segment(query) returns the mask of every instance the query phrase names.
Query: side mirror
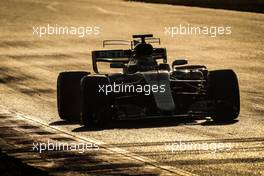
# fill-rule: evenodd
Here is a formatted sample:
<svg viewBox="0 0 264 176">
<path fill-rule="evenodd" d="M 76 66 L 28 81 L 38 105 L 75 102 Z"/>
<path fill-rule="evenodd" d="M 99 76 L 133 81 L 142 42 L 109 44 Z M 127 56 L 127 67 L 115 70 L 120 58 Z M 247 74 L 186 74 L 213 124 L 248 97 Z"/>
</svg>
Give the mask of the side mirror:
<svg viewBox="0 0 264 176">
<path fill-rule="evenodd" d="M 121 62 L 114 62 L 116 63 L 111 63 L 110 66 L 110 68 L 125 68 L 125 64 Z"/>
<path fill-rule="evenodd" d="M 184 65 L 188 64 L 188 61 L 185 59 L 177 59 L 179 60 L 174 60 L 172 64 L 172 68 L 173 68 L 178 65 Z"/>
</svg>

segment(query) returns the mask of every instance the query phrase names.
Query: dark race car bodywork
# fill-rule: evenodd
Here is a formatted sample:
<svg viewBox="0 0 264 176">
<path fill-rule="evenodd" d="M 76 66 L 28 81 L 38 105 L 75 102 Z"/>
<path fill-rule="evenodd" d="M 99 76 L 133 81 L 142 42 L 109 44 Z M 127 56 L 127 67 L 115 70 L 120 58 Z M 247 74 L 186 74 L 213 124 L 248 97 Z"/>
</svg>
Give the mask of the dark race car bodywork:
<svg viewBox="0 0 264 176">
<path fill-rule="evenodd" d="M 130 44 L 132 49 L 124 50 L 108 50 L 92 51 L 92 57 L 93 69 L 96 74 L 92 74 L 85 72 L 62 72 L 58 78 L 58 106 L 60 118 L 68 120 L 81 119 L 82 123 L 87 126 L 98 126 L 106 124 L 109 120 L 116 119 L 124 119 L 150 117 L 177 116 L 200 117 L 210 117 L 216 121 L 231 121 L 238 117 L 240 109 L 240 105 L 238 81 L 235 73 L 231 70 L 221 70 L 209 71 L 204 65 L 187 65 L 187 60 L 175 60 L 171 66 L 167 63 L 167 56 L 165 48 L 153 48 L 150 43 L 160 43 L 160 40 L 149 35 L 136 35 Z M 109 62 L 111 68 L 118 68 L 123 70 L 122 73 L 106 74 L 100 74 L 97 65 L 100 62 Z M 104 41 L 104 45 L 117 44 L 125 41 L 108 41 Z M 163 63 L 158 63 L 160 59 Z"/>
</svg>

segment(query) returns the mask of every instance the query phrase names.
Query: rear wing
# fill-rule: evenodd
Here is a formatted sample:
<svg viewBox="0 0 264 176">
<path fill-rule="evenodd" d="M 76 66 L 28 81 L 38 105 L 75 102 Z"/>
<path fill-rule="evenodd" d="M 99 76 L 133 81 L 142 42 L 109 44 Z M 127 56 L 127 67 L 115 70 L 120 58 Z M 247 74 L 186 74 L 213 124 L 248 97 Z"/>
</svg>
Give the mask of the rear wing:
<svg viewBox="0 0 264 176">
<path fill-rule="evenodd" d="M 113 45 L 128 45 L 132 48 L 130 49 L 133 50 L 135 46 L 139 43 L 142 43 L 142 39 L 136 39 L 132 41 L 122 40 L 104 40 L 103 43 L 103 47 L 110 45 L 110 46 Z M 161 42 L 160 43 L 160 38 L 156 38 L 153 37 L 149 38 L 144 38 L 144 42 L 149 43 L 156 43 L 160 44 Z M 137 35 L 134 36 L 137 37 Z"/>
<path fill-rule="evenodd" d="M 123 40 L 104 40 L 103 43 L 103 47 L 107 46 L 108 45 L 130 45 L 132 50 L 132 42 L 131 41 Z"/>
<path fill-rule="evenodd" d="M 119 62 L 128 63 L 129 61 L 133 56 L 133 51 L 129 49 L 130 50 L 102 50 L 92 51 L 92 59 L 93 69 L 95 73 L 99 73 L 97 65 L 97 62 L 110 62 L 108 63 Z M 155 60 L 159 59 L 163 59 L 163 63 L 167 63 L 167 56 L 166 49 L 164 48 L 154 48 L 153 51 L 153 57 Z"/>
</svg>

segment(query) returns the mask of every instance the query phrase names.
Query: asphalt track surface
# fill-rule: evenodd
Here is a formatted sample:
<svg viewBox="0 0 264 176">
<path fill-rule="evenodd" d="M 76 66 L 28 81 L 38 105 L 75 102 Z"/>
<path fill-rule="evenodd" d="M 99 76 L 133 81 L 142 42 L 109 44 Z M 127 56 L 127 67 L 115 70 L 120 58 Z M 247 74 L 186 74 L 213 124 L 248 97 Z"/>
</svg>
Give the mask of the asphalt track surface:
<svg viewBox="0 0 264 176">
<path fill-rule="evenodd" d="M 161 169 L 168 169 L 178 174 L 182 171 L 199 175 L 264 175 L 264 83 L 264 52 L 263 48 L 264 14 L 178 6 L 125 2 L 117 0 L 111 1 L 94 0 L 58 1 L 24 0 L 7 0 L 0 2 L 0 98 L 1 110 L 24 114 L 27 120 L 52 129 L 57 129 L 66 134 L 90 141 L 94 141 L 108 148 L 114 148 L 111 161 L 120 157 L 115 153 L 127 151 L 128 157 L 137 158 L 144 163 L 155 163 L 154 167 Z M 102 39 L 130 39 L 131 35 L 137 33 L 152 33 L 162 38 L 162 46 L 167 48 L 170 62 L 175 58 L 188 58 L 190 63 L 207 65 L 209 69 L 217 69 L 230 68 L 234 69 L 239 78 L 241 98 L 241 112 L 238 120 L 228 124 L 217 124 L 204 120 L 194 121 L 181 119 L 149 120 L 130 122 L 120 122 L 105 130 L 92 130 L 84 128 L 78 124 L 71 124 L 60 120 L 57 114 L 56 103 L 56 80 L 59 72 L 67 70 L 85 70 L 92 71 L 90 52 L 95 49 L 102 49 Z M 49 36 L 39 37 L 33 34 L 32 26 L 52 25 L 99 26 L 101 30 L 99 35 L 82 38 L 74 36 Z M 232 26 L 232 35 L 213 37 L 202 35 L 181 35 L 173 38 L 164 34 L 164 27 L 177 25 L 180 24 L 188 24 L 200 26 Z M 207 150 L 200 146 L 210 144 L 211 148 Z M 178 148 L 185 144 L 194 148 Z"/>
</svg>

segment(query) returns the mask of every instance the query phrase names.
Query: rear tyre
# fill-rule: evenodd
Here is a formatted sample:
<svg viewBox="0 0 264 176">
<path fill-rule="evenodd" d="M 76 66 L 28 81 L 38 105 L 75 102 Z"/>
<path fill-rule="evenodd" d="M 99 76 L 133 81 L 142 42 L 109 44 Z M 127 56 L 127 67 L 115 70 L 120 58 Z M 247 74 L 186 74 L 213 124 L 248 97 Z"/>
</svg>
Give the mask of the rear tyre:
<svg viewBox="0 0 264 176">
<path fill-rule="evenodd" d="M 227 122 L 232 121 L 238 117 L 240 110 L 240 100 L 239 89 L 238 80 L 236 75 L 233 70 L 218 70 L 214 71 L 210 71 L 209 74 L 209 93 L 210 99 L 214 101 L 215 103 L 215 109 L 211 116 L 214 121 L 221 122 Z"/>
<path fill-rule="evenodd" d="M 57 80 L 57 103 L 58 111 L 60 118 L 65 120 L 72 121 L 79 121 L 80 119 L 80 80 L 85 76 L 89 74 L 88 72 L 78 71 L 74 72 L 61 72 L 58 77 Z"/>
<path fill-rule="evenodd" d="M 106 93 L 102 91 L 104 90 L 105 91 L 105 86 L 109 84 L 109 80 L 106 76 L 103 75 L 99 76 L 87 76 L 82 78 L 81 83 L 81 123 L 87 127 L 102 127 L 106 126 L 108 122 L 109 122 L 112 115 L 111 108 L 110 109 L 111 98 L 109 94 L 107 96 Z M 103 85 L 104 89 L 100 89 Z"/>
</svg>

